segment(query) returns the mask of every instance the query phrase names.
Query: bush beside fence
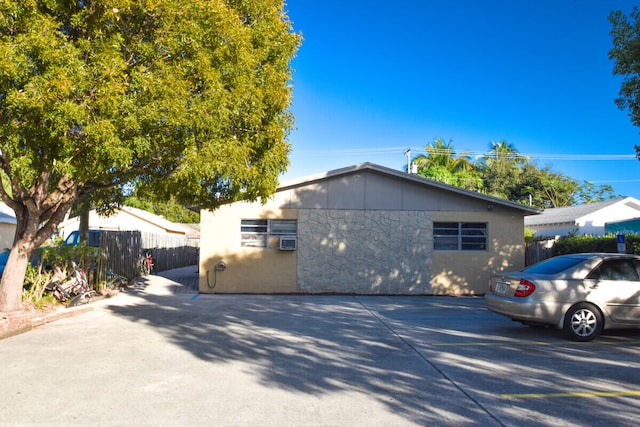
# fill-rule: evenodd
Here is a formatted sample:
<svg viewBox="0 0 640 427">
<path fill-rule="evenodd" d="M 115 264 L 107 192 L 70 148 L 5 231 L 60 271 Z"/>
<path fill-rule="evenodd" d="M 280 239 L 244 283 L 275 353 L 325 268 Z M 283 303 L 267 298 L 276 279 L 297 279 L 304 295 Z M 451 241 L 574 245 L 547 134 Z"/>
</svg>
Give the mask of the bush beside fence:
<svg viewBox="0 0 640 427">
<path fill-rule="evenodd" d="M 618 251 L 617 237 L 615 235 L 599 236 L 566 236 L 559 239 L 534 241 L 526 243 L 525 258 L 525 265 L 528 266 L 544 260 L 553 256 L 575 253 L 597 252 L 614 253 Z M 625 236 L 626 245 L 626 253 L 633 254 L 640 254 L 640 235 L 630 234 Z"/>
<path fill-rule="evenodd" d="M 618 251 L 616 235 L 608 235 L 606 236 L 569 236 L 559 239 L 554 246 L 553 256 L 574 253 L 600 252 L 613 253 Z M 631 254 L 640 254 L 640 236 L 633 234 L 625 235 L 626 244 L 626 248 L 625 252 Z"/>
</svg>

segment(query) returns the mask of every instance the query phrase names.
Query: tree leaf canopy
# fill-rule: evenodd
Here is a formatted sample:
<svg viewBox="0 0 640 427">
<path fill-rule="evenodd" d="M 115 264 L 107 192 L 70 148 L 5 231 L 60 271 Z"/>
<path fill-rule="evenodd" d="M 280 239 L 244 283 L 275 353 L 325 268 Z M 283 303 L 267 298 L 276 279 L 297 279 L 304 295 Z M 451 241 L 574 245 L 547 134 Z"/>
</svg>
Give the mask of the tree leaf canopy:
<svg viewBox="0 0 640 427">
<path fill-rule="evenodd" d="M 79 196 L 100 189 L 123 185 L 133 180 L 173 194 L 184 203 L 214 208 L 224 202 L 268 196 L 277 187 L 277 177 L 288 165 L 289 143 L 285 140 L 293 123 L 288 108 L 291 101 L 290 62 L 300 41 L 283 11 L 282 0 L 187 1 L 162 0 L 150 1 L 97 1 L 4 1 L 0 5 L 0 129 L 3 171 L 11 178 L 12 189 L 4 192 L 17 200 L 33 197 L 29 190 L 40 185 L 45 193 L 65 184 L 76 188 Z"/>
<path fill-rule="evenodd" d="M 294 120 L 288 109 L 291 102 L 291 62 L 300 41 L 285 13 L 283 0 L 0 0 L 0 197 L 15 211 L 17 221 L 15 239 L 0 285 L 0 312 L 19 309 L 23 278 L 32 251 L 48 239 L 75 203 L 89 201 L 105 206 L 120 201 L 125 186 L 145 187 L 145 194 L 170 198 L 178 203 L 212 209 L 230 201 L 265 199 L 276 191 L 279 175 L 287 166 L 290 147 L 287 138 Z"/>
</svg>

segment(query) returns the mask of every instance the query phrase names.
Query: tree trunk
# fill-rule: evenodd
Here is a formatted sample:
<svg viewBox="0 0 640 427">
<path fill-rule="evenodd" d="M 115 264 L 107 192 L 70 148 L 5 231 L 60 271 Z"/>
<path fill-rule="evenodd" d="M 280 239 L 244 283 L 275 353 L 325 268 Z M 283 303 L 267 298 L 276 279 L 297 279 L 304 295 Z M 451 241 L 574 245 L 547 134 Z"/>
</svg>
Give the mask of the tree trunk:
<svg viewBox="0 0 640 427">
<path fill-rule="evenodd" d="M 0 191 L 1 199 L 13 209 L 16 215 L 16 231 L 13 245 L 4 272 L 0 281 L 0 312 L 18 311 L 22 309 L 22 291 L 27 268 L 32 252 L 46 241 L 53 233 L 79 195 L 77 187 L 64 181 L 58 184 L 58 189 L 49 194 L 40 190 L 48 187 L 48 179 L 43 179 L 44 183 L 32 189 L 36 197 L 29 197 L 26 193 L 22 195 L 23 199 L 12 199 Z"/>
<path fill-rule="evenodd" d="M 79 225 L 79 243 L 82 245 L 88 245 L 89 228 L 89 224 L 90 204 L 88 200 L 83 200 L 85 201 L 80 202 Z"/>
<path fill-rule="evenodd" d="M 0 312 L 7 312 L 18 311 L 22 309 L 22 290 L 27 267 L 31 251 L 24 250 L 25 246 L 23 241 L 16 241 L 10 253 L 4 272 L 0 281 Z"/>
</svg>

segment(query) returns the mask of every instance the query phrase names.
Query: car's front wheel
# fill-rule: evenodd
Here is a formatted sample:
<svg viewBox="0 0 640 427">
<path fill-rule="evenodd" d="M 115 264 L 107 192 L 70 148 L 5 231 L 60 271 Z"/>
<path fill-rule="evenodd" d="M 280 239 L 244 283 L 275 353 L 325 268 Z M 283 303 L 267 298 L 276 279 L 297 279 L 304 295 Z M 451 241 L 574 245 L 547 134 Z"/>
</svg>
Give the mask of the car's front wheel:
<svg viewBox="0 0 640 427">
<path fill-rule="evenodd" d="M 603 317 L 599 309 L 592 304 L 588 303 L 579 303 L 570 308 L 565 315 L 563 331 L 567 338 L 574 341 L 589 341 L 597 337 L 603 331 Z"/>
</svg>

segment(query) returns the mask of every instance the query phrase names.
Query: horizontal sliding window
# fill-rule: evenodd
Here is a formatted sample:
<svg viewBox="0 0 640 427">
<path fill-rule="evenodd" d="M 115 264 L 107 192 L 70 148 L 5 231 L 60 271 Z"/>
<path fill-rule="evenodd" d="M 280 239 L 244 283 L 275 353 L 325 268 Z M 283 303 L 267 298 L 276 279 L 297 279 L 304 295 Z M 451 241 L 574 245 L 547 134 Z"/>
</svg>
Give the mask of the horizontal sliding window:
<svg viewBox="0 0 640 427">
<path fill-rule="evenodd" d="M 248 219 L 244 220 L 241 220 L 241 247 L 267 247 L 267 240 L 268 220 L 264 219 Z"/>
<path fill-rule="evenodd" d="M 297 233 L 297 220 L 270 220 L 270 234 L 279 236 L 286 235 L 290 235 L 295 236 Z"/>
<path fill-rule="evenodd" d="M 458 222 L 434 222 L 433 234 L 434 238 L 434 250 L 467 251 L 485 251 L 487 248 L 487 223 Z"/>
<path fill-rule="evenodd" d="M 297 236 L 297 220 L 279 220 L 257 219 L 243 219 L 241 222 L 241 247 L 268 247 L 269 236 L 282 236 L 293 237 Z"/>
</svg>

